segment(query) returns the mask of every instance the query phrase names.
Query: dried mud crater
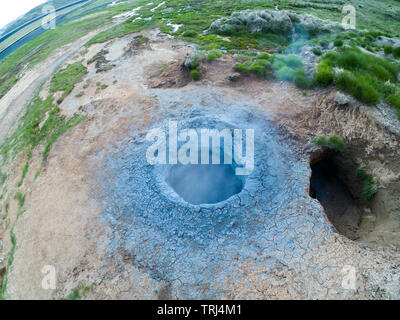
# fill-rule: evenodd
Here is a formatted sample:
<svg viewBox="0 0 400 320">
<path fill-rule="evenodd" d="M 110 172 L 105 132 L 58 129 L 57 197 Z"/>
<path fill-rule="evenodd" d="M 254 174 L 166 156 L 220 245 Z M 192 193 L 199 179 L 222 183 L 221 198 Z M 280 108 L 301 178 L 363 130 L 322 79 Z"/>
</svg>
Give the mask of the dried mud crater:
<svg viewBox="0 0 400 320">
<path fill-rule="evenodd" d="M 33 153 L 29 172 L 24 183 L 26 194 L 25 210 L 14 229 L 18 243 L 13 263 L 8 275 L 7 298 L 56 298 L 66 296 L 79 284 L 93 284 L 93 290 L 87 293 L 87 299 L 228 298 L 234 299 L 337 298 L 400 298 L 400 259 L 399 254 L 400 198 L 398 153 L 400 139 L 373 112 L 354 102 L 346 108 L 337 105 L 333 98 L 335 91 L 313 90 L 306 96 L 291 84 L 260 80 L 250 76 L 233 76 L 233 57 L 228 55 L 204 64 L 200 81 L 193 82 L 182 64 L 193 47 L 154 30 L 141 33 L 150 40 L 142 46 L 135 34 L 87 47 L 66 63 L 81 61 L 90 71 L 60 105 L 61 113 L 68 116 L 78 113 L 85 114 L 87 119 L 61 137 L 53 146 L 46 167 L 37 178 L 33 175 L 42 164 L 39 151 Z M 180 175 L 204 176 L 203 172 L 181 172 L 181 167 L 150 166 L 146 160 L 146 133 L 153 127 L 166 128 L 170 120 L 178 120 L 182 128 L 255 128 L 255 170 L 245 179 L 233 182 L 230 192 L 210 196 L 206 191 L 201 199 L 195 197 L 174 179 Z M 344 153 L 327 152 L 309 143 L 312 137 L 335 134 L 344 137 L 349 146 Z M 372 200 L 366 201 L 360 193 L 362 185 L 353 172 L 363 167 L 380 179 L 378 191 Z M 44 290 L 41 286 L 43 265 L 55 265 L 58 277 L 56 290 Z M 343 273 L 350 266 L 357 271 L 357 290 L 348 290 L 342 286 Z M 6 235 L 11 223 L 2 223 L 3 253 L 10 252 L 12 246 Z M 11 188 L 17 184 L 22 168 L 20 164 L 7 182 Z M 224 184 L 231 178 L 232 167 L 220 168 Z M 8 221 L 14 221 L 18 205 L 11 200 Z M 39 95 L 46 97 L 50 89 L 47 82 Z M 219 193 L 220 185 L 205 185 L 205 189 L 216 188 Z M 97 55 L 96 63 L 88 62 Z"/>
</svg>

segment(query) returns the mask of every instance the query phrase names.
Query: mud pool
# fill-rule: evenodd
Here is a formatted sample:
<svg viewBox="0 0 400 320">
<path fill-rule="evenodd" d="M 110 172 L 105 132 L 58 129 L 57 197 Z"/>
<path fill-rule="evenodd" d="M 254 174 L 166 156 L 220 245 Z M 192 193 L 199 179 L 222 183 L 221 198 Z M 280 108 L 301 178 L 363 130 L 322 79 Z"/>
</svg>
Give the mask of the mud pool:
<svg viewBox="0 0 400 320">
<path fill-rule="evenodd" d="M 179 195 L 187 202 L 193 204 L 212 204 L 224 201 L 237 194 L 243 189 L 243 183 L 242 179 L 235 175 L 234 166 L 221 164 L 219 165 L 208 164 L 210 165 L 192 164 L 186 165 L 174 165 L 170 170 L 169 175 L 166 181 L 175 191 Z"/>
<path fill-rule="evenodd" d="M 104 209 L 103 222 L 110 226 L 108 250 L 111 257 L 118 252 L 130 257 L 130 263 L 149 274 L 152 278 L 167 284 L 169 298 L 221 298 L 243 276 L 240 271 L 245 264 L 247 269 L 263 269 L 257 281 L 269 281 L 274 270 L 281 270 L 282 266 L 293 271 L 292 283 L 287 290 L 295 293 L 306 288 L 311 295 L 327 287 L 322 279 L 333 279 L 340 287 L 340 282 L 330 270 L 343 268 L 340 261 L 328 258 L 324 264 L 319 263 L 320 247 L 327 241 L 333 241 L 335 230 L 326 217 L 321 205 L 309 195 L 310 170 L 307 159 L 301 159 L 293 153 L 285 141 L 277 132 L 267 115 L 246 100 L 232 99 L 215 89 L 199 88 L 191 88 L 183 90 L 154 90 L 150 92 L 159 100 L 156 124 L 147 128 L 133 128 L 130 135 L 104 155 L 103 168 L 97 172 L 93 182 L 100 187 Z M 149 145 L 143 136 L 154 126 L 167 128 L 169 120 L 179 121 L 180 128 L 255 128 L 255 160 L 254 171 L 242 181 L 231 174 L 232 167 L 201 168 L 161 165 L 150 166 L 146 160 L 146 151 Z M 218 183 L 231 185 L 225 191 Z"/>
</svg>

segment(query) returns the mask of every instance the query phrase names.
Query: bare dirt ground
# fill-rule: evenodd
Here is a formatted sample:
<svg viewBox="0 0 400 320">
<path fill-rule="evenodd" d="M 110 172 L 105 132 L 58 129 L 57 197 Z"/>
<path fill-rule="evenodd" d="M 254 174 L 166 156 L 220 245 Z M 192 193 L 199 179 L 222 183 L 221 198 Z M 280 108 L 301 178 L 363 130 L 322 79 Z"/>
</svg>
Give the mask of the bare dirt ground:
<svg viewBox="0 0 400 320">
<path fill-rule="evenodd" d="M 21 108 L 10 113 L 10 107 L 25 101 L 60 64 L 81 61 L 88 67 L 89 72 L 60 106 L 61 112 L 69 117 L 78 112 L 86 114 L 89 118 L 58 139 L 52 149 L 46 166 L 35 181 L 35 174 L 41 165 L 41 150 L 35 150 L 23 188 L 26 192 L 25 208 L 15 227 L 17 246 L 12 266 L 8 275 L 7 299 L 53 299 L 67 296 L 78 285 L 94 285 L 86 294 L 86 299 L 139 299 L 180 298 L 170 295 L 169 283 L 153 279 L 150 274 L 133 263 L 131 258 L 122 251 L 110 256 L 107 250 L 110 230 L 103 222 L 103 204 L 93 196 L 97 191 L 91 182 L 93 173 L 97 170 L 104 154 L 125 137 L 130 130 L 143 130 L 161 120 L 155 116 L 159 102 L 152 92 L 152 88 L 217 88 L 223 94 L 235 99 L 247 99 L 259 105 L 262 113 L 281 128 L 283 135 L 293 140 L 300 153 L 305 153 L 310 137 L 340 133 L 355 145 L 372 137 L 370 157 L 355 151 L 347 155 L 381 173 L 383 185 L 390 192 L 381 192 L 372 204 L 372 212 L 381 212 L 382 207 L 394 202 L 392 191 L 398 183 L 399 169 L 396 164 L 399 137 L 387 132 L 361 111 L 347 111 L 334 106 L 328 91 L 310 91 L 306 96 L 291 84 L 268 81 L 242 76 L 234 82 L 229 77 L 234 73 L 232 56 L 226 56 L 203 65 L 201 81 L 194 83 L 180 66 L 192 47 L 152 30 L 142 33 L 151 40 L 147 46 L 137 48 L 133 44 L 136 35 L 130 35 L 101 44 L 92 45 L 78 56 L 73 56 L 87 39 L 80 39 L 60 56 L 54 56 L 28 72 L 0 102 L 2 137 L 8 130 L 4 123 L 14 119 Z M 373 280 L 358 279 L 359 291 L 343 291 L 340 287 L 340 269 L 328 270 L 329 276 L 324 289 L 314 289 L 311 282 L 307 287 L 307 278 L 313 270 L 297 270 L 283 264 L 274 266 L 270 271 L 260 268 L 252 261 L 247 261 L 231 279 L 221 279 L 222 283 L 226 280 L 226 298 L 276 299 L 295 298 L 366 298 L 399 297 L 398 274 L 389 270 L 399 263 L 398 246 L 394 245 L 375 251 L 337 234 L 318 249 L 318 255 L 314 257 L 315 252 L 304 252 L 304 258 L 312 260 L 315 265 L 322 265 L 331 259 L 356 265 L 366 278 L 374 279 L 375 274 L 385 274 L 387 282 L 375 284 L 375 290 L 384 285 L 386 291 L 382 295 L 371 293 Z M 9 216 L 0 233 L 3 239 L 3 257 L 11 250 L 8 231 L 17 214 L 17 201 L 10 198 Z M 58 273 L 56 290 L 44 290 L 41 285 L 44 275 L 41 269 L 46 265 L 53 265 Z M 97 72 L 95 65 L 86 62 L 101 50 L 108 50 L 106 57 L 111 67 L 108 71 Z M 8 181 L 10 194 L 21 175 L 22 161 Z M 393 212 L 399 212 L 397 207 L 384 209 L 388 216 L 381 221 L 393 221 Z M 379 149 L 387 158 L 381 161 L 374 156 Z M 381 238 L 390 233 L 381 223 Z M 48 93 L 48 82 L 40 93 L 44 98 Z M 266 273 L 271 276 L 267 279 L 259 280 Z M 374 240 L 378 236 L 368 235 Z M 310 147 L 310 153 L 317 151 Z"/>
</svg>

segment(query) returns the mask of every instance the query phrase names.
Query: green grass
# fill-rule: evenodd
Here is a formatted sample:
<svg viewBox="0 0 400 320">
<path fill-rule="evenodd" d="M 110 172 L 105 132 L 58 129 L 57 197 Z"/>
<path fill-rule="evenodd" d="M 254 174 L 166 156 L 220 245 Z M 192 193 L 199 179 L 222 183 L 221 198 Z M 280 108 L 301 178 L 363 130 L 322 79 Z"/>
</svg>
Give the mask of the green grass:
<svg viewBox="0 0 400 320">
<path fill-rule="evenodd" d="M 310 82 L 306 76 L 306 75 L 303 69 L 298 69 L 295 74 L 294 78 L 294 82 L 296 86 L 300 89 L 306 89 L 310 86 Z"/>
<path fill-rule="evenodd" d="M 190 76 L 192 80 L 197 81 L 200 79 L 200 74 L 198 70 L 194 69 L 190 71 Z"/>
<path fill-rule="evenodd" d="M 80 291 L 78 287 L 76 288 L 74 288 L 70 294 L 66 297 L 65 298 L 61 298 L 61 300 L 77 300 L 81 298 L 80 294 L 79 290 Z"/>
<path fill-rule="evenodd" d="M 346 148 L 346 145 L 342 138 L 339 137 L 334 135 L 329 138 L 322 136 L 312 140 L 312 144 L 313 143 L 320 146 L 329 148 L 330 149 L 339 151 L 343 152 Z"/>
<path fill-rule="evenodd" d="M 316 83 L 322 86 L 328 86 L 333 82 L 341 89 L 347 92 L 357 99 L 367 104 L 374 105 L 383 99 L 387 99 L 395 93 L 396 87 L 399 88 L 397 81 L 400 69 L 398 65 L 388 60 L 365 53 L 356 48 L 343 48 L 336 52 L 329 52 L 321 59 L 314 77 Z M 333 73 L 333 68 L 345 70 L 334 75 Z"/>
<path fill-rule="evenodd" d="M 277 70 L 276 73 L 276 78 L 281 81 L 290 81 L 294 80 L 295 74 L 296 74 L 296 70 L 293 69 L 286 66 L 283 66 Z"/>
<path fill-rule="evenodd" d="M 237 57 L 236 60 L 238 62 L 235 67 L 236 71 L 249 74 L 255 74 L 259 76 L 267 79 L 272 77 L 272 73 L 271 62 L 273 60 L 274 56 L 267 54 L 269 53 L 262 52 L 260 53 L 246 53 Z"/>
<path fill-rule="evenodd" d="M 380 95 L 379 93 L 372 84 L 372 81 L 363 75 L 362 74 L 352 73 L 348 71 L 344 71 L 339 74 L 335 80 L 337 87 L 347 92 L 357 99 L 364 103 L 373 105 L 377 104 L 380 100 Z"/>
<path fill-rule="evenodd" d="M 293 81 L 297 74 L 298 78 L 306 74 L 302 73 L 303 63 L 300 57 L 296 55 L 291 54 L 289 55 L 277 55 L 275 56 L 272 64 L 272 68 L 275 72 L 276 78 L 281 81 Z M 298 81 L 299 83 L 299 78 Z"/>
<path fill-rule="evenodd" d="M 393 47 L 391 46 L 385 46 L 384 49 L 385 56 L 386 55 L 392 54 L 393 51 Z"/>
<path fill-rule="evenodd" d="M 93 288 L 94 284 L 92 284 L 84 286 L 81 284 L 79 284 L 73 289 L 69 295 L 63 298 L 60 298 L 60 300 L 78 300 L 82 298 L 82 297 L 85 298 L 87 293 L 93 290 Z"/>
<path fill-rule="evenodd" d="M 127 34 L 139 31 L 145 29 L 158 27 L 162 31 L 173 35 L 179 38 L 188 40 L 197 43 L 205 50 L 218 49 L 223 47 L 229 51 L 240 49 L 244 49 L 248 47 L 259 48 L 273 47 L 278 43 L 281 45 L 287 42 L 285 38 L 279 35 L 252 34 L 242 31 L 225 37 L 209 34 L 204 36 L 203 31 L 209 28 L 212 22 L 224 16 L 228 16 L 235 11 L 239 11 L 247 9 L 273 9 L 273 4 L 269 2 L 256 0 L 251 2 L 233 1 L 224 0 L 220 1 L 212 1 L 210 0 L 201 2 L 189 0 L 184 1 L 178 0 L 167 0 L 165 5 L 153 12 L 149 11 L 163 1 L 154 2 L 153 6 L 146 6 L 148 2 L 142 1 L 137 2 L 137 6 L 143 5 L 141 9 L 137 11 L 138 15 L 144 19 L 132 22 L 133 18 L 111 28 L 99 34 L 88 42 L 88 45 L 94 43 L 103 42 L 116 37 L 121 37 Z M 174 24 L 181 24 L 183 25 L 177 32 L 173 33 L 171 28 L 165 24 L 169 21 Z M 163 11 L 166 7 L 171 8 L 170 12 Z M 151 17 L 151 20 L 145 20 Z"/>
<path fill-rule="evenodd" d="M 8 160 L 9 156 L 12 158 L 23 150 L 27 151 L 28 154 L 42 141 L 45 135 L 45 128 L 40 129 L 39 125 L 45 117 L 47 112 L 54 109 L 53 99 L 50 97 L 42 101 L 37 95 L 27 108 L 26 112 L 21 121 L 18 128 L 12 135 L 7 138 L 1 147 L 1 153 L 4 162 Z"/>
<path fill-rule="evenodd" d="M 395 47 L 397 48 L 394 48 L 392 52 L 394 57 L 397 59 L 399 59 L 400 57 L 400 47 Z"/>
<path fill-rule="evenodd" d="M 197 32 L 192 30 L 189 30 L 182 33 L 183 38 L 184 37 L 191 38 L 198 36 L 198 33 Z"/>
<path fill-rule="evenodd" d="M 66 121 L 64 116 L 59 116 L 57 115 L 54 119 L 54 121 L 52 125 L 54 129 L 50 133 L 47 138 L 46 144 L 44 149 L 42 157 L 43 161 L 46 161 L 52 146 L 60 136 L 64 134 L 65 132 L 79 124 L 81 121 L 85 119 L 85 117 L 80 115 L 75 115 Z"/>
<path fill-rule="evenodd" d="M 207 55 L 206 59 L 210 62 L 216 59 L 221 57 L 222 56 L 222 52 L 218 50 L 214 50 L 210 51 Z"/>
<path fill-rule="evenodd" d="M 21 179 L 19 181 L 17 185 L 18 187 L 22 186 L 23 183 L 26 175 L 28 171 L 29 167 L 29 162 L 27 161 L 24 166 L 23 169 Z"/>
<path fill-rule="evenodd" d="M 313 48 L 312 52 L 316 55 L 319 56 L 323 55 L 322 54 L 322 51 L 318 48 Z"/>
<path fill-rule="evenodd" d="M 281 81 L 294 81 L 297 87 L 301 89 L 309 88 L 309 82 L 303 69 L 303 63 L 300 57 L 292 54 L 288 55 L 271 55 L 265 52 L 257 53 L 247 52 L 235 58 L 238 62 L 235 67 L 236 71 L 249 74 L 255 74 L 261 77 L 268 79 L 275 77 L 277 79 Z"/>
<path fill-rule="evenodd" d="M 6 269 L 2 278 L 3 279 L 1 284 L 0 295 L 0 300 L 5 300 L 5 293 L 7 288 L 8 282 L 8 277 L 9 269 L 10 269 L 13 262 L 16 249 L 17 240 L 14 231 L 15 226 L 20 216 L 23 212 L 23 208 L 25 201 L 25 196 L 26 195 L 19 192 L 15 195 L 15 199 L 18 201 L 19 205 L 18 212 L 15 220 L 10 230 L 10 237 L 11 245 L 12 245 L 9 257 L 7 262 Z"/>
<path fill-rule="evenodd" d="M 356 170 L 356 174 L 362 181 L 363 179 L 363 185 L 362 192 L 361 192 L 363 196 L 366 200 L 371 200 L 376 193 L 377 193 L 378 181 L 370 175 L 365 172 L 366 171 L 362 169 L 358 169 Z"/>
<path fill-rule="evenodd" d="M 317 67 L 317 69 L 314 75 L 314 80 L 316 84 L 322 87 L 326 87 L 333 83 L 334 76 L 332 68 L 332 67 L 327 64 L 324 63 L 320 63 Z"/>
<path fill-rule="evenodd" d="M 4 186 L 3 185 L 5 182 L 7 178 L 7 174 L 3 173 L 0 169 L 0 186 Z"/>
<path fill-rule="evenodd" d="M 400 96 L 398 95 L 392 94 L 394 95 L 390 95 L 387 99 L 387 101 L 391 103 L 392 105 L 398 109 L 400 109 Z"/>
<path fill-rule="evenodd" d="M 18 154 L 23 151 L 27 154 L 29 159 L 34 148 L 44 141 L 45 147 L 43 153 L 43 160 L 46 160 L 52 145 L 64 132 L 78 124 L 84 117 L 76 115 L 69 119 L 66 119 L 65 116 L 59 114 L 59 108 L 53 102 L 53 96 L 43 100 L 36 96 L 27 108 L 25 113 L 21 120 L 17 129 L 13 134 L 9 136 L 1 146 L 1 154 L 3 158 L 3 163 L 13 158 Z"/>
<path fill-rule="evenodd" d="M 57 101 L 57 103 L 61 103 L 66 96 L 71 93 L 74 88 L 76 83 L 80 82 L 83 76 L 87 74 L 87 70 L 80 61 L 67 66 L 65 69 L 56 73 L 51 80 L 50 87 L 50 92 L 63 91 L 62 95 Z"/>
<path fill-rule="evenodd" d="M 343 46 L 344 42 L 343 44 L 343 40 L 339 39 L 336 39 L 334 42 L 334 46 L 339 47 Z"/>
<path fill-rule="evenodd" d="M 400 120 L 400 95 L 393 94 L 386 98 L 386 102 L 387 101 L 393 106 L 396 108 L 397 115 Z"/>
</svg>

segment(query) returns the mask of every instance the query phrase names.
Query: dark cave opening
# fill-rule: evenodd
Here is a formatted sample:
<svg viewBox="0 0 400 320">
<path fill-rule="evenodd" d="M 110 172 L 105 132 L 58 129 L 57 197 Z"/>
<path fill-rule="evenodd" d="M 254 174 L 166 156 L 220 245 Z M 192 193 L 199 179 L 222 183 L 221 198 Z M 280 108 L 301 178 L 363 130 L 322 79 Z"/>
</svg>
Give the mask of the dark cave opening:
<svg viewBox="0 0 400 320">
<path fill-rule="evenodd" d="M 320 159 L 311 164 L 312 173 L 310 181 L 310 189 L 309 193 L 311 197 L 318 200 L 322 205 L 329 220 L 339 233 L 353 240 L 359 238 L 359 226 L 362 212 L 357 200 L 351 193 L 348 183 L 350 183 L 343 178 L 347 175 L 343 171 L 343 165 L 338 158 L 331 154 L 326 154 Z"/>
</svg>

